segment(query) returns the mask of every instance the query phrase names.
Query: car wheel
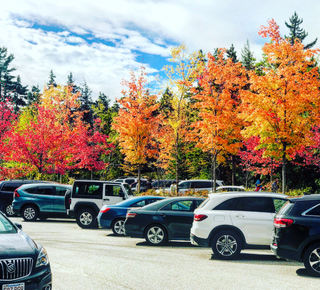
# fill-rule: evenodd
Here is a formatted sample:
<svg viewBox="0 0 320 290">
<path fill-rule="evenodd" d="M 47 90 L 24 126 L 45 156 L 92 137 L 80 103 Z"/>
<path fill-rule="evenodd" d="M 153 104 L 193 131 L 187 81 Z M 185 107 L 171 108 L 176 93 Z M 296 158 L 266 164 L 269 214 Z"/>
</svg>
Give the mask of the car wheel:
<svg viewBox="0 0 320 290">
<path fill-rule="evenodd" d="M 96 213 L 91 209 L 82 209 L 78 212 L 76 220 L 78 225 L 82 228 L 86 229 L 90 228 L 94 228 L 96 216 Z"/>
<path fill-rule="evenodd" d="M 6 216 L 10 217 L 14 216 L 14 213 L 13 209 L 12 204 L 7 204 L 5 207 L 5 212 Z"/>
<path fill-rule="evenodd" d="M 307 248 L 307 249 L 304 254 L 303 259 L 303 260 L 305 267 L 309 273 L 313 276 L 318 277 L 320 277 L 320 243 L 316 243 Z"/>
<path fill-rule="evenodd" d="M 166 231 L 163 226 L 159 225 L 153 225 L 147 228 L 145 235 L 145 238 L 148 243 L 152 245 L 162 245 L 166 243 L 168 239 L 168 236 Z"/>
<path fill-rule="evenodd" d="M 212 250 L 213 252 L 218 258 L 223 259 L 233 259 L 237 257 L 241 251 L 242 243 L 240 238 L 239 235 L 232 231 L 222 231 L 215 235 L 212 241 Z"/>
<path fill-rule="evenodd" d="M 35 221 L 37 219 L 38 215 L 38 211 L 36 207 L 29 205 L 31 206 L 27 206 L 23 209 L 22 214 L 22 216 L 25 221 Z"/>
<path fill-rule="evenodd" d="M 119 236 L 123 236 L 124 234 L 124 227 L 125 219 L 117 219 L 117 220 L 113 222 L 112 226 L 112 230 L 115 235 Z"/>
</svg>

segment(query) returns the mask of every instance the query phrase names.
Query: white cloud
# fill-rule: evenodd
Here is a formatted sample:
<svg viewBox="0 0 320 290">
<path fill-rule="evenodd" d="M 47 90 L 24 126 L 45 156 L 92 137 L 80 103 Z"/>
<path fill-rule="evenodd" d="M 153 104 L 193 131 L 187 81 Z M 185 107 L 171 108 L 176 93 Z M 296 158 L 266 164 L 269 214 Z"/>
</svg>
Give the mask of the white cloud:
<svg viewBox="0 0 320 290">
<path fill-rule="evenodd" d="M 318 15 L 320 4 L 319 0 L 310 0 L 304 3 L 299 0 L 240 1 L 236 0 L 201 0 L 197 1 L 185 0 L 170 1 L 130 0 L 107 1 L 101 0 L 92 1 L 86 0 L 41 0 L 13 0 L 3 3 L 0 12 L 0 22 L 1 28 L 0 45 L 7 47 L 9 52 L 15 55 L 14 65 L 21 76 L 22 82 L 31 86 L 37 84 L 41 87 L 48 81 L 49 71 L 53 70 L 57 77 L 57 82 L 66 83 L 67 76 L 71 71 L 79 84 L 86 80 L 96 98 L 100 90 L 112 99 L 121 95 L 121 78 L 129 79 L 129 71 L 139 69 L 144 53 L 164 57 L 169 57 L 169 49 L 172 43 L 186 43 L 191 52 L 201 49 L 205 52 L 213 51 L 217 47 L 230 47 L 232 43 L 237 50 L 240 59 L 241 50 L 248 39 L 256 58 L 260 58 L 262 45 L 266 41 L 257 35 L 261 25 L 266 25 L 269 19 L 274 18 L 280 26 L 282 34 L 289 34 L 284 24 L 295 11 L 305 20 L 301 26 L 309 33 L 306 43 L 313 41 L 318 35 L 319 20 Z M 48 31 L 32 28 L 33 24 L 56 26 L 58 30 Z M 157 68 L 144 63 L 151 74 L 157 72 Z M 103 41 L 109 41 L 110 45 L 104 44 Z M 142 57 L 137 58 L 137 51 Z"/>
</svg>

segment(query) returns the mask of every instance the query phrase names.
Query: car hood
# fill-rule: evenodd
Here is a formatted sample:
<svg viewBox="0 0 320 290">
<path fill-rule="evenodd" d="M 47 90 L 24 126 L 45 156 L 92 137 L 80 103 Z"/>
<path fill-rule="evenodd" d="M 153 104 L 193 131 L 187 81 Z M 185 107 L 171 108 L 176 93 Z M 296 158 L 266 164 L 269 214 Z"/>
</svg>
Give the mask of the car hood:
<svg viewBox="0 0 320 290">
<path fill-rule="evenodd" d="M 28 256 L 32 256 L 38 253 L 40 249 L 40 245 L 36 243 L 22 231 L 17 232 L 19 233 L 5 234 L 0 234 L 0 259 L 6 258 L 10 258 Z"/>
</svg>

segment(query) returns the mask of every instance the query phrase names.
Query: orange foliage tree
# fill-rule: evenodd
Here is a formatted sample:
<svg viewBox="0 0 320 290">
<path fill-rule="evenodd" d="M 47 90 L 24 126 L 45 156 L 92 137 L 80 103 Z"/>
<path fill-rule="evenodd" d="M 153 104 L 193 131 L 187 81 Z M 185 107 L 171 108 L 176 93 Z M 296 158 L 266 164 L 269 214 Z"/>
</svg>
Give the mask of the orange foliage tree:
<svg viewBox="0 0 320 290">
<path fill-rule="evenodd" d="M 264 45 L 263 52 L 265 53 L 268 65 L 265 67 L 262 75 L 258 75 L 254 72 L 249 72 L 251 85 L 250 89 L 243 94 L 242 99 L 243 102 L 242 113 L 243 118 L 251 124 L 242 130 L 245 137 L 256 136 L 260 136 L 260 144 L 257 149 L 265 147 L 264 156 L 269 156 L 278 159 L 282 159 L 282 192 L 285 193 L 285 185 L 286 159 L 302 146 L 312 142 L 311 137 L 311 129 L 317 122 L 319 115 L 319 88 L 320 86 L 318 68 L 315 67 L 314 57 L 318 50 L 304 49 L 303 44 L 297 39 L 292 46 L 290 41 L 281 37 L 278 26 L 274 20 L 270 20 L 267 27 L 262 26 L 259 34 L 263 37 L 270 37 L 271 42 Z"/>
<path fill-rule="evenodd" d="M 216 190 L 216 166 L 217 162 L 224 162 L 227 154 L 236 154 L 241 146 L 241 127 L 242 123 L 238 116 L 238 107 L 240 100 L 239 93 L 243 87 L 247 84 L 247 80 L 245 70 L 241 63 L 234 63 L 231 58 L 225 59 L 226 49 L 219 49 L 216 57 L 208 53 L 208 61 L 205 67 L 200 68 L 197 78 L 199 87 L 192 90 L 195 94 L 193 97 L 196 101 L 193 106 L 197 110 L 199 119 L 192 124 L 193 129 L 192 136 L 197 142 L 196 146 L 207 152 L 211 155 L 213 186 L 214 193 Z"/>
<path fill-rule="evenodd" d="M 130 81 L 123 80 L 122 85 L 127 87 L 128 90 L 122 90 L 123 98 L 117 100 L 121 106 L 117 117 L 115 117 L 112 125 L 118 135 L 117 139 L 121 148 L 121 152 L 125 155 L 125 161 L 138 168 L 138 193 L 140 190 L 141 168 L 142 165 L 147 163 L 148 159 L 154 156 L 155 152 L 154 135 L 153 133 L 158 125 L 159 124 L 156 112 L 159 106 L 157 103 L 157 95 L 150 95 L 146 87 L 147 80 L 144 68 L 141 68 L 140 74 L 137 78 L 132 70 Z"/>
</svg>

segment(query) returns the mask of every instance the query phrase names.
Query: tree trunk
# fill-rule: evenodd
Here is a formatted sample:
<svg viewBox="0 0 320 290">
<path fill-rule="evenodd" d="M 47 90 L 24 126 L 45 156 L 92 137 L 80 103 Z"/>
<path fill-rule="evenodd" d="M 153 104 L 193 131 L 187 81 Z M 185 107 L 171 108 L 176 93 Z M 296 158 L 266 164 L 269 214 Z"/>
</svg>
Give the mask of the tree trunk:
<svg viewBox="0 0 320 290">
<path fill-rule="evenodd" d="M 235 183 L 235 166 L 234 155 L 232 155 L 232 183 L 233 187 Z"/>
<path fill-rule="evenodd" d="M 282 193 L 285 194 L 286 192 L 286 188 L 285 190 L 286 184 L 286 146 L 287 146 L 286 142 L 281 143 L 283 144 L 283 152 L 282 169 Z"/>
<path fill-rule="evenodd" d="M 216 193 L 216 164 L 217 154 L 215 154 L 214 153 L 212 162 L 213 164 L 213 173 L 212 171 L 213 175 L 213 192 Z"/>
<path fill-rule="evenodd" d="M 138 193 L 140 193 L 140 189 L 141 179 L 141 164 L 139 164 L 138 167 L 138 185 L 137 189 Z"/>
</svg>

